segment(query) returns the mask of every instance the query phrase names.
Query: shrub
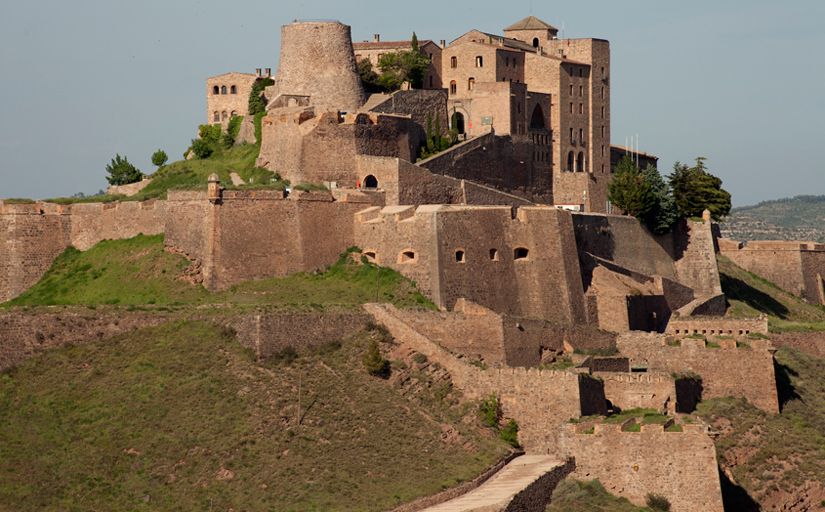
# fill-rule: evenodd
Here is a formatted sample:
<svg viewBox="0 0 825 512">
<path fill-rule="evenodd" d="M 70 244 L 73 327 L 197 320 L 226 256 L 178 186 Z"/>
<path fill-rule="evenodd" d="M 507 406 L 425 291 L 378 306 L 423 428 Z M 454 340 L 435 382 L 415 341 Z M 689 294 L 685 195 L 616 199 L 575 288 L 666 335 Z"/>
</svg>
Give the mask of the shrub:
<svg viewBox="0 0 825 512">
<path fill-rule="evenodd" d="M 479 415 L 482 422 L 485 426 L 497 429 L 500 417 L 500 406 L 498 398 L 495 394 L 491 394 L 490 396 L 482 401 L 479 407 Z"/>
<path fill-rule="evenodd" d="M 267 86 L 274 85 L 274 80 L 271 78 L 259 78 L 254 82 L 248 101 L 248 115 L 256 115 L 265 112 L 266 107 L 266 103 L 264 95 L 264 91 Z"/>
<path fill-rule="evenodd" d="M 517 448 L 520 446 L 518 440 L 518 434 L 519 428 L 517 422 L 512 419 L 500 430 L 499 434 L 499 438 L 511 445 L 512 447 Z"/>
<path fill-rule="evenodd" d="M 239 134 L 242 122 L 244 118 L 241 116 L 233 116 L 229 121 L 227 129 L 227 133 L 230 134 L 233 139 L 237 139 L 238 134 Z"/>
<path fill-rule="evenodd" d="M 646 505 L 655 511 L 660 512 L 669 512 L 671 509 L 671 505 L 669 501 L 666 497 L 652 493 L 648 493 L 646 497 Z"/>
<path fill-rule="evenodd" d="M 378 377 L 385 379 L 389 377 L 390 369 L 390 362 L 382 356 L 378 344 L 375 340 L 371 340 L 367 351 L 363 359 L 363 363 L 369 374 Z"/>
<path fill-rule="evenodd" d="M 201 159 L 205 159 L 212 155 L 214 151 L 212 147 L 209 143 L 202 139 L 193 139 L 191 149 L 197 158 Z"/>
<path fill-rule="evenodd" d="M 157 151 L 152 154 L 151 159 L 152 164 L 159 168 L 165 164 L 168 160 L 168 155 L 162 150 L 158 149 Z"/>
<path fill-rule="evenodd" d="M 106 170 L 109 175 L 107 179 L 110 185 L 124 185 L 134 183 L 140 181 L 143 176 L 142 172 L 129 162 L 127 157 L 122 157 L 117 153 L 110 163 L 106 166 Z"/>
</svg>

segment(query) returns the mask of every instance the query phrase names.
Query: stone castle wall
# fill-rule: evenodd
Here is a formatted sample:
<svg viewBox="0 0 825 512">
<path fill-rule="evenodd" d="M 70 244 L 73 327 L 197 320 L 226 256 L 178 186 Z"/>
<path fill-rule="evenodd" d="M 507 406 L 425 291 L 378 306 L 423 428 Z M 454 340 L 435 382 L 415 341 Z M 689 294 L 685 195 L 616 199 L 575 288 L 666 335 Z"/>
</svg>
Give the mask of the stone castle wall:
<svg viewBox="0 0 825 512">
<path fill-rule="evenodd" d="M 657 372 L 637 373 L 605 372 L 593 372 L 594 376 L 600 378 L 604 383 L 604 392 L 607 399 L 615 406 L 623 410 L 638 408 L 648 408 L 667 413 L 674 413 L 677 398 L 674 378 L 670 374 Z"/>
<path fill-rule="evenodd" d="M 825 244 L 782 241 L 759 241 L 739 242 L 728 239 L 720 239 L 718 244 L 720 254 L 730 259 L 737 265 L 759 276 L 772 282 L 787 292 L 801 297 L 814 304 L 825 304 Z"/>
<path fill-rule="evenodd" d="M 535 453 L 554 453 L 558 446 L 558 434 L 560 425 L 572 418 L 606 412 L 604 392 L 601 382 L 586 375 L 572 372 L 517 368 L 483 370 L 458 358 L 423 335 L 397 315 L 398 311 L 394 306 L 370 304 L 363 307 L 379 323 L 383 324 L 397 341 L 425 355 L 431 360 L 439 363 L 448 371 L 454 384 L 470 399 L 484 399 L 493 394 L 498 395 L 504 416 L 516 419 L 519 424 L 519 440 L 528 451 Z"/>
<path fill-rule="evenodd" d="M 665 432 L 662 425 L 641 425 L 641 432 L 622 432 L 621 425 L 609 424 L 595 424 L 593 433 L 580 433 L 577 425 L 567 425 L 561 436 L 561 454 L 575 458 L 576 469 L 573 475 L 580 480 L 598 479 L 608 492 L 627 498 L 636 505 L 644 506 L 648 493 L 663 495 L 671 502 L 673 512 L 723 512 L 721 488 L 714 444 L 704 425 L 682 425 L 683 432 Z"/>
<path fill-rule="evenodd" d="M 0 302 L 12 299 L 36 283 L 48 269 L 56 257 L 71 245 L 82 251 L 105 239 L 129 238 L 141 234 L 151 235 L 163 232 L 164 202 L 151 200 L 142 202 L 82 203 L 65 206 L 47 203 L 17 204 L 5 204 L 0 202 L 0 274 Z"/>
<path fill-rule="evenodd" d="M 633 367 L 647 367 L 649 371 L 672 373 L 691 372 L 702 376 L 703 398 L 741 397 L 768 413 L 777 413 L 779 408 L 774 365 L 773 350 L 768 340 L 748 340 L 748 345 L 737 348 L 735 343 L 719 343 L 719 348 L 709 347 L 704 339 L 682 338 L 675 346 L 669 344 L 666 336 L 634 332 L 620 335 L 617 340 L 617 347 L 620 353 L 630 358 Z"/>
<path fill-rule="evenodd" d="M 671 317 L 665 333 L 680 335 L 700 334 L 705 335 L 730 336 L 741 338 L 751 333 L 768 334 L 768 320 L 766 316 L 755 318 L 745 318 L 741 319 L 724 317 Z"/>
</svg>

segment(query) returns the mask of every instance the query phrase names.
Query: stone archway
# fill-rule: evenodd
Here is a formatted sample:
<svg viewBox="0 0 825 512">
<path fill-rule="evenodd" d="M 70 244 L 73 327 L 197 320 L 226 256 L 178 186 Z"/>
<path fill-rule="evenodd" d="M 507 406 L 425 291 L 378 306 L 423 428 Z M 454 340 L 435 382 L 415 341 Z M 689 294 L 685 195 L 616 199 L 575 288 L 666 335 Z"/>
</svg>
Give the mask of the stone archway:
<svg viewBox="0 0 825 512">
<path fill-rule="evenodd" d="M 378 187 L 378 182 L 377 178 L 373 175 L 369 175 L 364 178 L 364 188 L 373 189 L 377 189 Z"/>
</svg>

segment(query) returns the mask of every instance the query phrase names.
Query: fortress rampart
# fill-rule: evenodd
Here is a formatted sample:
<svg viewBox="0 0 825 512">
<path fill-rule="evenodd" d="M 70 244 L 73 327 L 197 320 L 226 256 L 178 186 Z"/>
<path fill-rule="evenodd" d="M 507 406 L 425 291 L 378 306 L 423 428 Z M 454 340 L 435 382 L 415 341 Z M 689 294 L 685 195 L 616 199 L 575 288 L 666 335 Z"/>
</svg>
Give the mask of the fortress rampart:
<svg viewBox="0 0 825 512">
<path fill-rule="evenodd" d="M 705 425 L 691 424 L 681 425 L 682 432 L 667 432 L 659 424 L 641 425 L 641 432 L 624 432 L 618 424 L 596 424 L 592 426 L 592 433 L 582 433 L 582 425 L 565 425 L 560 441 L 561 455 L 574 457 L 576 464 L 575 478 L 585 480 L 598 479 L 610 493 L 625 497 L 637 505 L 644 506 L 647 493 L 652 493 L 664 496 L 671 502 L 673 512 L 720 512 L 724 511 L 715 447 Z"/>
<path fill-rule="evenodd" d="M 774 367 L 773 350 L 769 340 L 754 339 L 737 348 L 735 342 L 712 345 L 703 339 L 689 338 L 670 340 L 663 335 L 633 332 L 620 335 L 617 339 L 617 348 L 624 355 L 630 358 L 632 367 L 668 373 L 695 373 L 702 377 L 703 398 L 732 397 L 741 397 L 768 413 L 778 413 L 779 407 Z"/>
<path fill-rule="evenodd" d="M 677 395 L 674 378 L 669 374 L 656 372 L 636 373 L 604 372 L 593 372 L 593 375 L 603 381 L 605 396 L 613 405 L 623 410 L 638 408 L 647 408 L 670 413 L 675 411 Z"/>
<path fill-rule="evenodd" d="M 739 266 L 772 282 L 787 292 L 801 297 L 813 304 L 825 304 L 825 245 L 811 242 L 767 241 L 758 241 L 740 242 L 728 239 L 719 239 L 718 245 L 720 254 L 730 259 Z"/>
<path fill-rule="evenodd" d="M 750 333 L 768 335 L 768 319 L 765 315 L 757 318 L 738 318 L 695 316 L 685 318 L 672 316 L 665 333 L 679 335 L 690 335 L 731 336 L 737 338 L 747 337 Z"/>
</svg>

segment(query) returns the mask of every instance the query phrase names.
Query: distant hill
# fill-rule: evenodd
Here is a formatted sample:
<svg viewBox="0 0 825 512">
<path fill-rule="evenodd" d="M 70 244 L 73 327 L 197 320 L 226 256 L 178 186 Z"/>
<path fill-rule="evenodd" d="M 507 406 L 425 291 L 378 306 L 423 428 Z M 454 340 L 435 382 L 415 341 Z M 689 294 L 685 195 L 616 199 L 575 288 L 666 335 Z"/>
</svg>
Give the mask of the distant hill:
<svg viewBox="0 0 825 512">
<path fill-rule="evenodd" d="M 800 195 L 795 197 L 762 202 L 756 205 L 734 208 L 726 222 L 721 227 L 723 236 L 740 240 L 790 240 L 813 241 L 825 243 L 825 196 Z"/>
</svg>

